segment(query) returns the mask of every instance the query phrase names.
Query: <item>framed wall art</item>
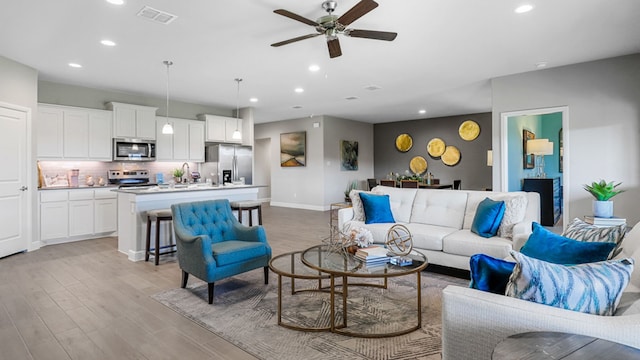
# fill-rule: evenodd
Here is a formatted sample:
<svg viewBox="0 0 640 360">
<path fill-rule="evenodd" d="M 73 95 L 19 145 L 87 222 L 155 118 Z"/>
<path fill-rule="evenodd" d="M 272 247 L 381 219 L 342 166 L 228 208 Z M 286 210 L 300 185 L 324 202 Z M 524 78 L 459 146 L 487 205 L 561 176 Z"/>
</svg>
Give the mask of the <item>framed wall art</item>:
<svg viewBox="0 0 640 360">
<path fill-rule="evenodd" d="M 340 148 L 341 156 L 341 170 L 348 171 L 354 171 L 358 170 L 358 142 L 356 141 L 341 140 Z"/>
<path fill-rule="evenodd" d="M 280 147 L 281 167 L 297 167 L 306 166 L 306 134 L 305 130 L 300 132 L 284 133 L 280 134 Z"/>
<path fill-rule="evenodd" d="M 535 166 L 535 156 L 531 154 L 527 154 L 527 141 L 535 139 L 535 134 L 529 130 L 523 129 L 523 168 L 526 169 L 533 169 Z"/>
</svg>

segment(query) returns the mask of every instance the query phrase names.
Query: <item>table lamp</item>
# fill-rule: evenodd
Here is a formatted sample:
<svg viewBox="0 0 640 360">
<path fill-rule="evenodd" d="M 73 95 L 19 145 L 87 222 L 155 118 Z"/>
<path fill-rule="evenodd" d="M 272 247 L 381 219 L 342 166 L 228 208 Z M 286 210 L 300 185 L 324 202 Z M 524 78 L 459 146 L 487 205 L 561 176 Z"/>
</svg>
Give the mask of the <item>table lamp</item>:
<svg viewBox="0 0 640 360">
<path fill-rule="evenodd" d="M 545 178 L 546 176 L 544 169 L 544 156 L 549 155 L 553 155 L 553 142 L 551 142 L 547 139 L 534 139 L 527 141 L 527 154 L 531 154 L 535 156 L 536 160 L 535 159 L 536 165 L 535 177 L 540 178 Z"/>
</svg>

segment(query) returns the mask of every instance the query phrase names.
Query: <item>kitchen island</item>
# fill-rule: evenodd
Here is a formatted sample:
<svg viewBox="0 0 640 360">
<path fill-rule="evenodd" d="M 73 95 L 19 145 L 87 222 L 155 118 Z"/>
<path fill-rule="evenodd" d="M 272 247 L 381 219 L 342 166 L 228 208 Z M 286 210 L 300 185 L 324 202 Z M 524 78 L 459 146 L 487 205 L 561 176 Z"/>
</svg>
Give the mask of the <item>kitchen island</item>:
<svg viewBox="0 0 640 360">
<path fill-rule="evenodd" d="M 150 210 L 170 208 L 171 204 L 217 199 L 226 199 L 230 201 L 257 200 L 259 185 L 244 185 L 214 186 L 203 184 L 180 186 L 173 187 L 123 188 L 112 190 L 118 193 L 118 251 L 127 255 L 129 260 L 134 261 L 144 260 L 145 254 L 145 245 L 147 217 L 146 212 Z M 171 234 L 167 223 L 167 228 L 162 230 L 161 245 L 166 244 L 169 239 L 165 234 Z"/>
</svg>

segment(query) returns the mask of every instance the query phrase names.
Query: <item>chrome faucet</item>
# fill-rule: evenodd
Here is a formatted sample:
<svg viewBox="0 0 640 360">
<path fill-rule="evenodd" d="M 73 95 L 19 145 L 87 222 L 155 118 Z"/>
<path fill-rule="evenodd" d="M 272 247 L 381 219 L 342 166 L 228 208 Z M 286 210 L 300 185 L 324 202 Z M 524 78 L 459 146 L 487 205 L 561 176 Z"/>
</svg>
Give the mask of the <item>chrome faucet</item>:
<svg viewBox="0 0 640 360">
<path fill-rule="evenodd" d="M 189 180 L 190 176 L 190 168 L 188 163 L 186 162 L 185 161 L 182 165 L 181 170 L 182 170 L 187 183 L 191 182 Z M 185 164 L 187 168 L 187 170 L 185 173 L 184 170 Z"/>
</svg>

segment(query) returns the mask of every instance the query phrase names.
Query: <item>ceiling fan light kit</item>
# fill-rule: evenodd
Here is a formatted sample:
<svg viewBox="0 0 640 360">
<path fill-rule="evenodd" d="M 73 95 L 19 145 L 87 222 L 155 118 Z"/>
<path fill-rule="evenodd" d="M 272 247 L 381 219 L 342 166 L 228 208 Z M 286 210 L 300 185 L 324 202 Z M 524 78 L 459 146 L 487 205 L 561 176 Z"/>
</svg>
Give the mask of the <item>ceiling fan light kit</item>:
<svg viewBox="0 0 640 360">
<path fill-rule="evenodd" d="M 274 10 L 274 13 L 278 14 L 314 27 L 317 33 L 305 35 L 279 42 L 270 45 L 276 47 L 311 38 L 321 35 L 325 35 L 330 57 L 331 58 L 340 57 L 342 53 L 339 41 L 339 35 L 343 35 L 353 37 L 389 41 L 393 41 L 396 37 L 398 33 L 381 31 L 351 29 L 346 27 L 377 7 L 379 6 L 374 0 L 362 0 L 341 16 L 333 15 L 337 5 L 337 1 L 326 1 L 322 3 L 322 7 L 328 14 L 321 17 L 314 21 L 283 9 Z"/>
</svg>

